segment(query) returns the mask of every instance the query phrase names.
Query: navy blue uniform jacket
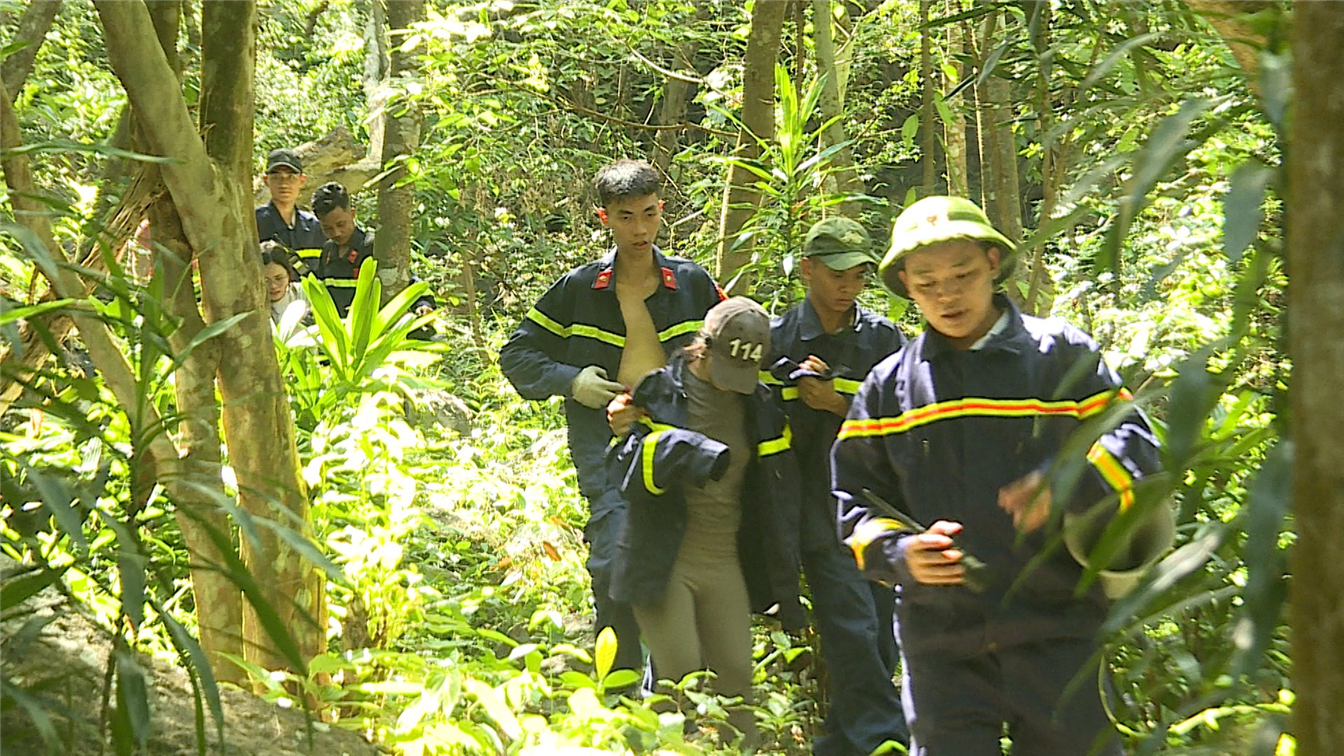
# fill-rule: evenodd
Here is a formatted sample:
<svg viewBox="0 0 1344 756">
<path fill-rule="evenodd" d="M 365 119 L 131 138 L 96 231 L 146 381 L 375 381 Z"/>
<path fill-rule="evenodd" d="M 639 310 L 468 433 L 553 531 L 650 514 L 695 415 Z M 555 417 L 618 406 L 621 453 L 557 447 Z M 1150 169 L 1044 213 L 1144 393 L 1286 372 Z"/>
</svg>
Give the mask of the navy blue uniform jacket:
<svg viewBox="0 0 1344 756">
<path fill-rule="evenodd" d="M 678 353 L 667 366 L 642 378 L 632 400 L 649 414 L 611 447 L 608 462 L 612 477 L 629 507 L 614 563 L 611 594 L 615 600 L 638 605 L 655 604 L 662 600 L 685 531 L 688 515 L 683 487 L 720 478 L 727 468 L 729 451 L 725 444 L 685 428 L 689 414 L 682 380 L 687 358 Z M 791 433 L 785 416 L 773 402 L 768 389 L 759 383 L 756 392 L 745 400 L 748 440 L 756 446 L 756 458 L 749 463 L 741 493 L 742 516 L 737 536 L 738 554 L 754 611 L 775 615 L 788 628 L 802 627 L 805 620 L 798 599 L 799 571 L 798 532 L 799 506 L 796 463 L 790 448 Z"/>
<path fill-rule="evenodd" d="M 1048 526 L 1020 539 L 1009 515 L 997 506 L 998 489 L 1035 470 L 1068 470 L 1068 464 L 1049 467 L 1071 434 L 1091 418 L 1109 418 L 1086 425 L 1095 433 L 1082 473 L 1069 483 L 1058 472 L 1051 485 L 1056 504 L 1078 512 L 1109 499 L 1124 508 L 1133 502 L 1135 480 L 1158 469 L 1158 445 L 1149 425 L 1087 335 L 1064 322 L 1024 316 L 1001 295 L 995 304 L 1008 310 L 1009 323 L 979 351 L 958 350 L 931 328 L 874 368 L 862 385 L 833 449 L 833 486 L 840 503 L 840 527 L 862 570 L 871 577 L 900 584 L 901 645 L 909 652 L 928 650 L 975 653 L 1001 645 L 1095 636 L 1108 609 L 1098 583 L 1082 597 L 1073 596 L 1083 570 L 1061 546 L 1045 548 L 1055 535 Z M 956 541 L 988 565 L 989 588 L 978 596 L 961 586 L 926 586 L 913 581 L 904 564 L 899 540 L 911 537 L 860 496 L 866 487 L 926 526 L 942 518 L 965 524 Z M 1030 560 L 1044 553 L 1040 562 L 1024 575 Z"/>
<path fill-rule="evenodd" d="M 375 235 L 356 226 L 348 245 L 348 249 L 343 253 L 334 241 L 326 241 L 313 271 L 317 278 L 325 284 L 340 315 L 345 318 L 354 299 L 360 266 L 373 255 Z M 411 309 L 424 305 L 432 307 L 436 304 L 434 298 L 427 293 L 416 300 Z M 411 281 L 418 280 L 413 275 Z"/>
<path fill-rule="evenodd" d="M 318 256 L 327 239 L 321 229 L 319 221 L 311 212 L 296 207 L 293 227 L 288 226 L 272 202 L 256 208 L 255 212 L 259 241 L 264 242 L 272 239 L 282 244 L 291 252 L 296 268 L 301 275 L 305 275 L 315 270 Z"/>
<path fill-rule="evenodd" d="M 604 459 L 612 435 L 603 409 L 591 409 L 570 398 L 572 380 L 583 368 L 593 364 L 604 368 L 611 379 L 616 380 L 626 332 L 613 280 L 615 257 L 614 251 L 602 259 L 570 270 L 541 297 L 500 351 L 500 363 L 503 373 L 524 399 L 538 400 L 564 395 L 569 444 L 582 494 L 589 499 L 594 520 L 602 513 L 598 508 L 616 506 L 615 486 L 608 482 Z M 645 302 L 663 347 L 669 354 L 689 341 L 702 325 L 706 312 L 725 297 L 704 269 L 689 260 L 665 256 L 654 248 L 655 264 L 662 270 L 662 283 Z"/>
<path fill-rule="evenodd" d="M 819 357 L 830 367 L 835 390 L 852 402 L 863 379 L 874 365 L 900 348 L 905 340 L 897 328 L 887 319 L 856 306 L 853 321 L 836 334 L 827 334 L 810 302 L 806 300 L 771 322 L 771 354 L 764 364 L 770 366 L 783 356 L 801 364 L 810 354 Z M 766 371 L 761 373 L 761 381 L 772 388 L 777 399 L 785 409 L 794 432 L 793 448 L 799 464 L 802 490 L 802 547 L 806 550 L 835 547 L 838 542 L 835 505 L 830 490 L 830 451 L 844 418 L 830 412 L 812 409 L 801 400 L 796 381 L 781 380 Z"/>
</svg>

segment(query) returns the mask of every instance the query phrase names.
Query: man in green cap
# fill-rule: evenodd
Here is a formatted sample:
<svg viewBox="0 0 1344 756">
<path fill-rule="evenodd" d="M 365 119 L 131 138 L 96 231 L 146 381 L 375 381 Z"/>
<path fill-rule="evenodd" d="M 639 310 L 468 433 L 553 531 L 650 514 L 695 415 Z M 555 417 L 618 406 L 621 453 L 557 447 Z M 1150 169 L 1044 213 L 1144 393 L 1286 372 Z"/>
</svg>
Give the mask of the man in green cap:
<svg viewBox="0 0 1344 756">
<path fill-rule="evenodd" d="M 805 300 L 771 323 L 771 354 L 765 363 L 773 369 L 761 375 L 789 416 L 802 483 L 801 552 L 813 609 L 829 673 L 830 697 L 825 734 L 813 741 L 815 756 L 864 756 L 888 741 L 906 744 L 909 736 L 902 716 L 900 698 L 892 682 L 898 655 L 892 628 L 893 592 L 864 578 L 837 537 L 835 501 L 830 492 L 829 451 L 860 382 L 872 366 L 901 347 L 905 339 L 890 321 L 855 304 L 878 265 L 871 238 L 861 224 L 846 218 L 830 218 L 813 225 L 805 240 L 800 270 L 808 289 Z"/>
<path fill-rule="evenodd" d="M 1121 754 L 1098 692 L 1099 633 L 1109 607 L 1098 582 L 1079 592 L 1084 569 L 1058 542 L 1060 525 L 1070 514 L 1123 511 L 1135 505 L 1135 481 L 1158 470 L 1158 445 L 1151 428 L 1089 336 L 1064 322 L 1025 316 L 996 288 L 1012 271 L 1016 249 L 973 202 L 956 197 L 929 197 L 913 204 L 897 218 L 890 249 L 879 266 L 880 279 L 894 294 L 913 299 L 928 323 L 925 332 L 871 371 L 854 399 L 832 450 L 833 489 L 840 503 L 840 529 L 864 575 L 897 585 L 897 628 L 902 650 L 905 712 L 917 756 L 998 756 L 1005 723 L 1017 754 Z M 1088 419 L 1111 412 L 1120 420 L 1086 425 L 1091 443 L 1085 461 L 1061 458 L 1070 438 Z M 975 581 L 967 581 L 967 553 L 984 564 Z"/>
</svg>

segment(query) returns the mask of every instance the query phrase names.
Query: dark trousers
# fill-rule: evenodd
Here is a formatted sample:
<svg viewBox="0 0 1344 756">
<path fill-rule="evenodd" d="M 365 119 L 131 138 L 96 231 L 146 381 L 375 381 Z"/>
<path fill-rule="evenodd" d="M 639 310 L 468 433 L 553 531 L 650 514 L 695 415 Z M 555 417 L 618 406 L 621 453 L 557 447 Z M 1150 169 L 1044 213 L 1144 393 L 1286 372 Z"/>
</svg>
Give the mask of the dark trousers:
<svg viewBox="0 0 1344 756">
<path fill-rule="evenodd" d="M 614 506 L 592 506 L 593 515 L 585 528 L 585 540 L 589 547 L 589 556 L 586 565 L 591 577 L 596 614 L 594 634 L 609 626 L 613 629 L 619 645 L 612 669 L 642 669 L 643 661 L 639 628 L 630 605 L 610 598 L 611 570 L 625 516 L 624 503 Z M 613 491 L 612 496 L 619 500 Z"/>
<path fill-rule="evenodd" d="M 1117 735 L 1106 716 L 1099 693 L 1097 647 L 1091 640 L 1055 640 L 1001 648 L 968 658 L 951 658 L 945 653 L 910 654 L 907 647 L 903 661 L 903 699 L 912 737 L 911 756 L 1001 756 L 1000 738 L 1006 722 L 1016 756 L 1118 756 L 1122 753 Z"/>
<path fill-rule="evenodd" d="M 830 704 L 825 725 L 827 733 L 813 742 L 815 756 L 864 756 L 889 739 L 904 744 L 909 738 L 898 693 L 892 681 L 897 646 L 892 632 L 890 591 L 866 580 L 858 571 L 852 555 L 839 545 L 803 551 L 802 563 L 811 592 L 815 618 L 829 672 Z M 878 620 L 885 611 L 885 621 Z"/>
</svg>

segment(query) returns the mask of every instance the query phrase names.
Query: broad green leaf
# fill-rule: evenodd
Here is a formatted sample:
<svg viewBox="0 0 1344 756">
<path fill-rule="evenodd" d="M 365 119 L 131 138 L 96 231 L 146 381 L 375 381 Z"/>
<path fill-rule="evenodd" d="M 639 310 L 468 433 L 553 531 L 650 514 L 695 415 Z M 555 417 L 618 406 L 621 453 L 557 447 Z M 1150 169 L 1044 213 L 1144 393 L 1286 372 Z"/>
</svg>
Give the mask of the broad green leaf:
<svg viewBox="0 0 1344 756">
<path fill-rule="evenodd" d="M 118 714 L 129 727 L 129 731 L 136 748 L 143 748 L 148 740 L 150 729 L 150 716 L 148 694 L 148 687 L 145 674 L 130 651 L 118 647 L 115 651 L 117 686 L 117 702 Z"/>
<path fill-rule="evenodd" d="M 57 570 L 46 569 L 40 566 L 35 566 L 28 569 L 28 573 L 22 577 L 10 577 L 0 584 L 0 610 L 7 611 L 11 610 L 49 586 L 58 582 L 68 569 L 69 564 Z"/>
<path fill-rule="evenodd" d="M 1238 262 L 1247 248 L 1254 242 L 1263 218 L 1263 202 L 1269 182 L 1273 179 L 1274 171 L 1263 164 L 1252 162 L 1238 167 L 1232 176 L 1224 207 L 1223 244 L 1224 253 L 1232 262 Z"/>
<path fill-rule="evenodd" d="M 597 637 L 595 648 L 595 677 L 599 680 L 605 679 L 612 668 L 617 652 L 618 642 L 614 630 L 609 626 L 603 628 Z"/>
<path fill-rule="evenodd" d="M 1243 553 L 1247 574 L 1243 608 L 1233 630 L 1232 637 L 1237 649 L 1237 676 L 1251 673 L 1265 662 L 1265 654 L 1276 631 L 1287 596 L 1287 556 L 1279 544 L 1285 518 L 1292 502 L 1293 445 L 1290 440 L 1282 440 L 1268 455 L 1251 484 L 1244 514 L 1247 538 Z"/>
<path fill-rule="evenodd" d="M 503 691 L 478 680 L 468 679 L 463 682 L 466 690 L 482 704 L 491 720 L 511 739 L 515 740 L 521 736 L 522 732 L 521 726 L 514 712 L 509 708 Z"/>
</svg>

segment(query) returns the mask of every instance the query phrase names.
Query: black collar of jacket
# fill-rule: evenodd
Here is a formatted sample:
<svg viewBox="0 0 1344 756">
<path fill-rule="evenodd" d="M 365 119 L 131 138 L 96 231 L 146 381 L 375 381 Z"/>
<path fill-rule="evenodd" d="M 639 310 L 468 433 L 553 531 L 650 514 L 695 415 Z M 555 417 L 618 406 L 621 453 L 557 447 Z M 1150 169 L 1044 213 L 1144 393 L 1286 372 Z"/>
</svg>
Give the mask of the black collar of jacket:
<svg viewBox="0 0 1344 756">
<path fill-rule="evenodd" d="M 1024 325 L 1022 314 L 1016 305 L 1004 294 L 994 294 L 995 307 L 1008 312 L 1008 322 L 1003 330 L 991 337 L 981 351 L 999 350 L 1020 355 L 1026 351 L 1031 337 Z M 945 354 L 965 350 L 958 350 L 949 339 L 932 328 L 926 327 L 923 334 L 924 342 L 921 353 L 924 360 L 934 360 Z"/>
<path fill-rule="evenodd" d="M 595 290 L 614 290 L 611 284 L 613 278 L 617 251 L 614 249 L 601 259 L 601 267 L 591 287 Z M 652 249 L 654 265 L 660 270 L 662 288 L 675 291 L 678 287 L 674 270 L 670 265 L 658 246 L 654 245 Z"/>
<path fill-rule="evenodd" d="M 358 256 L 366 253 L 371 254 L 372 250 L 372 234 L 366 231 L 361 227 L 356 225 L 347 245 L 348 250 L 356 253 L 356 261 Z M 340 246 L 334 241 L 329 239 L 324 246 L 323 260 L 324 264 L 332 261 L 334 255 L 340 251 Z"/>
<path fill-rule="evenodd" d="M 829 334 L 822 325 L 809 296 L 803 302 L 800 315 L 799 328 L 799 338 L 804 341 L 811 341 Z M 862 329 L 862 321 L 859 308 L 856 304 L 851 307 L 852 316 L 849 327 L 856 332 Z M 843 333 L 844 327 L 837 334 Z"/>
</svg>

